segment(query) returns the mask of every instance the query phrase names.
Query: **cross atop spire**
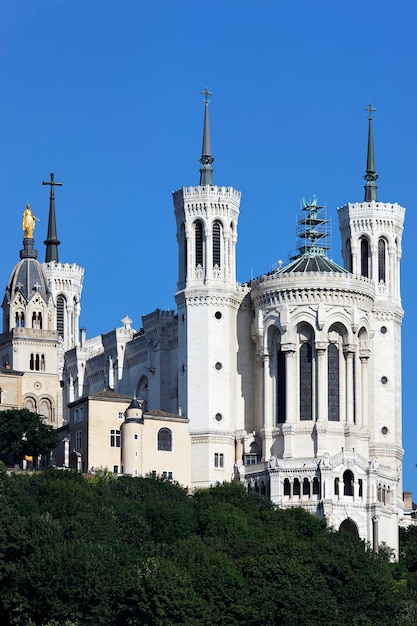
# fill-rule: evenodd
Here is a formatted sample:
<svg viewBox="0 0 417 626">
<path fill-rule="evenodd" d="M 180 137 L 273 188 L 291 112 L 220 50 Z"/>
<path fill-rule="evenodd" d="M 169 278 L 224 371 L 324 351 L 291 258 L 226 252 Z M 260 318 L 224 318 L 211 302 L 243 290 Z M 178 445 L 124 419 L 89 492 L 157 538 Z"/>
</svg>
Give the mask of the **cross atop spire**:
<svg viewBox="0 0 417 626">
<path fill-rule="evenodd" d="M 365 202 L 377 201 L 377 186 L 375 182 L 378 178 L 378 176 L 375 170 L 374 158 L 373 135 L 372 125 L 373 119 L 373 114 L 376 110 L 371 103 L 364 109 L 369 113 L 368 120 L 368 139 L 367 160 L 366 173 L 364 177 L 367 182 L 364 187 L 365 191 Z"/>
<path fill-rule="evenodd" d="M 202 166 L 200 169 L 200 186 L 209 185 L 213 185 L 212 176 L 213 171 L 211 165 L 215 159 L 211 156 L 210 141 L 209 118 L 208 110 L 209 98 L 212 94 L 207 87 L 200 93 L 205 96 L 204 100 L 205 106 L 203 135 L 202 154 L 199 160 Z"/>
<path fill-rule="evenodd" d="M 45 260 L 47 263 L 51 261 L 58 262 L 58 246 L 60 242 L 57 238 L 55 207 L 54 186 L 62 186 L 62 182 L 54 182 L 54 173 L 50 172 L 50 181 L 43 181 L 42 185 L 50 185 L 50 200 L 48 224 L 48 228 L 47 239 L 43 242 L 46 246 L 46 256 Z"/>
</svg>

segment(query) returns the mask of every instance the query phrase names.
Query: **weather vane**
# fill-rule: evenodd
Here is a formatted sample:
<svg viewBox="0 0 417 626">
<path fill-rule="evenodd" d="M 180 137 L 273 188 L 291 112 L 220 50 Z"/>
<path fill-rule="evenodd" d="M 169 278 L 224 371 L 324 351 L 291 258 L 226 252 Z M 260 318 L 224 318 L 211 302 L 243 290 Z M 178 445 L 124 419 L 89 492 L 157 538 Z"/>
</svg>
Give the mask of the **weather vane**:
<svg viewBox="0 0 417 626">
<path fill-rule="evenodd" d="M 212 93 L 207 87 L 202 91 L 201 90 L 201 94 L 205 96 L 204 102 L 207 104 L 210 102 L 209 97 L 210 95 L 211 97 Z"/>
</svg>

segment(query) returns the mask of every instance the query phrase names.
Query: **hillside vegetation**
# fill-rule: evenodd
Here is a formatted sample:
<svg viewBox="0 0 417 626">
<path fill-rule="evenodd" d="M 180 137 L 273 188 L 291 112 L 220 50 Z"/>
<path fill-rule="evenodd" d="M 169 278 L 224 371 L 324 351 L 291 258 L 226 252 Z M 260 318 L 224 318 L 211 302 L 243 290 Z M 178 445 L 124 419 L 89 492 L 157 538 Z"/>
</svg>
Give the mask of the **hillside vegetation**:
<svg viewBox="0 0 417 626">
<path fill-rule="evenodd" d="M 359 541 L 328 529 L 322 521 L 297 508 L 285 511 L 275 510 L 267 499 L 247 492 L 238 484 L 223 484 L 188 496 L 184 490 L 168 481 L 123 476 L 115 478 L 105 473 L 86 478 L 76 473 L 51 470 L 32 474 L 2 474 L 0 480 L 0 619 L 2 625 L 35 626 L 145 626 L 211 626 L 328 625 L 326 626 L 416 624 L 415 575 L 417 568 L 416 534 L 402 533 L 407 553 L 399 564 L 390 563 L 388 554 L 384 551 L 376 555 Z"/>
</svg>

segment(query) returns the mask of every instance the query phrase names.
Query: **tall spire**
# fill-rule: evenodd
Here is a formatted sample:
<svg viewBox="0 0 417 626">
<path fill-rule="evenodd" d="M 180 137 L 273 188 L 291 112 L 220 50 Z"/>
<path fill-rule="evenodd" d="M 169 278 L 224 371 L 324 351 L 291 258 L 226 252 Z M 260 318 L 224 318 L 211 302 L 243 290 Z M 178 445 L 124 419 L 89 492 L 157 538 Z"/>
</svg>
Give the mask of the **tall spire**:
<svg viewBox="0 0 417 626">
<path fill-rule="evenodd" d="M 376 110 L 371 103 L 364 109 L 369 112 L 368 121 L 368 141 L 367 160 L 366 173 L 364 177 L 367 182 L 364 187 L 365 191 L 365 202 L 377 201 L 377 186 L 375 182 L 378 178 L 378 176 L 375 171 L 374 157 L 373 136 L 372 130 L 373 114 Z"/>
<path fill-rule="evenodd" d="M 48 224 L 48 228 L 47 239 L 43 242 L 46 246 L 46 257 L 45 259 L 46 263 L 53 261 L 58 262 L 58 246 L 60 242 L 57 238 L 55 207 L 54 186 L 62 186 L 62 182 L 54 182 L 54 173 L 50 172 L 50 181 L 43 181 L 41 185 L 50 185 L 50 200 Z"/>
<path fill-rule="evenodd" d="M 212 94 L 207 87 L 200 93 L 205 96 L 204 103 L 205 103 L 204 124 L 203 136 L 202 153 L 201 157 L 198 161 L 203 165 L 200 169 L 200 186 L 209 185 L 213 185 L 212 176 L 213 171 L 211 165 L 214 160 L 210 153 L 210 137 L 209 122 L 208 105 L 210 101 L 209 98 Z"/>
</svg>

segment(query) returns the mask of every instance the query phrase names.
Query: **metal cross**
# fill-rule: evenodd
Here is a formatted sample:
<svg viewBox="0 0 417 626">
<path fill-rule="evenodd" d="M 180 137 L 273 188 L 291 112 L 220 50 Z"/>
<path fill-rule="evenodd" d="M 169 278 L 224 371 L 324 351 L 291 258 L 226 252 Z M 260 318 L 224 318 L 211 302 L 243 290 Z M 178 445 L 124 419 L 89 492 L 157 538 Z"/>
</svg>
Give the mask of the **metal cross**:
<svg viewBox="0 0 417 626">
<path fill-rule="evenodd" d="M 371 102 L 364 110 L 369 112 L 369 117 L 368 119 L 372 120 L 373 118 L 372 114 L 377 110 L 372 106 Z"/>
<path fill-rule="evenodd" d="M 55 182 L 54 179 L 54 174 L 52 171 L 50 174 L 50 181 L 44 181 L 43 180 L 42 185 L 50 185 L 51 190 L 50 193 L 50 197 L 53 198 L 54 196 L 54 186 L 62 186 L 62 183 L 60 182 Z"/>
<path fill-rule="evenodd" d="M 204 102 L 207 104 L 210 102 L 209 97 L 210 96 L 212 95 L 212 91 L 211 93 L 207 87 L 202 91 L 201 90 L 201 94 L 205 96 Z"/>
<path fill-rule="evenodd" d="M 36 291 L 37 291 L 41 288 L 41 284 L 38 283 L 40 282 L 36 282 L 33 286 Z"/>
</svg>

